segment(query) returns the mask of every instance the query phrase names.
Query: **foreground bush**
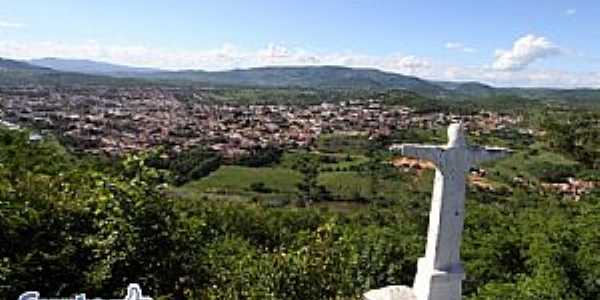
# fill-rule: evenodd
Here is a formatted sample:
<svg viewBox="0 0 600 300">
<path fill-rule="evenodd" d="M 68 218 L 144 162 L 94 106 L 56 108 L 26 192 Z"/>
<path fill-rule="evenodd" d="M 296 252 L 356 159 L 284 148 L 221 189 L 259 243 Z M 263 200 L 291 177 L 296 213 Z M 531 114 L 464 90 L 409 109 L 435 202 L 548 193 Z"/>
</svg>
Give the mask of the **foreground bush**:
<svg viewBox="0 0 600 300">
<path fill-rule="evenodd" d="M 15 132 L 0 132 L 0 299 L 13 299 L 26 290 L 38 290 L 45 296 L 68 296 L 81 291 L 93 296 L 110 298 L 122 295 L 128 283 L 135 282 L 156 299 L 358 299 L 365 290 L 392 284 L 412 284 L 417 259 L 424 251 L 428 206 L 420 196 L 388 208 L 373 207 L 350 215 L 345 215 L 312 209 L 266 208 L 253 204 L 210 202 L 190 202 L 172 197 L 160 182 L 161 174 L 145 166 L 142 158 L 131 157 L 123 161 L 117 172 L 103 171 L 96 166 L 71 157 L 56 143 L 28 144 L 26 135 Z M 576 203 L 516 188 L 508 196 L 472 191 L 469 195 L 462 252 L 468 276 L 464 284 L 465 297 L 471 299 L 600 299 L 600 198 L 594 193 Z"/>
</svg>

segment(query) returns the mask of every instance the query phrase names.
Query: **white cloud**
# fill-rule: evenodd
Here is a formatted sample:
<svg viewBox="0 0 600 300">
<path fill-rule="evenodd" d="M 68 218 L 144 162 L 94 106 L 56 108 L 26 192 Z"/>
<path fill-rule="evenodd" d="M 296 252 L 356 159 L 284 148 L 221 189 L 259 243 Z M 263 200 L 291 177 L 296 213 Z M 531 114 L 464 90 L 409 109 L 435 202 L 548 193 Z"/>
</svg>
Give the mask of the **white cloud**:
<svg viewBox="0 0 600 300">
<path fill-rule="evenodd" d="M 576 14 L 577 12 L 577 10 L 573 8 L 569 8 L 571 9 L 568 9 L 564 11 L 565 15 L 570 16 L 572 16 Z"/>
<path fill-rule="evenodd" d="M 0 28 L 20 28 L 24 27 L 24 24 L 20 23 L 11 22 L 0 20 Z"/>
<path fill-rule="evenodd" d="M 497 86 L 512 87 L 516 86 L 523 87 L 544 87 L 567 88 L 587 87 L 590 88 L 600 88 L 600 73 L 596 72 L 572 72 L 560 70 L 526 70 L 522 72 L 509 72 L 494 70 L 493 68 L 485 67 L 446 66 L 441 68 L 437 76 L 431 77 L 439 80 L 462 81 L 477 81 Z"/>
<path fill-rule="evenodd" d="M 469 47 L 466 46 L 461 43 L 455 42 L 448 42 L 445 44 L 445 48 L 450 50 L 454 50 L 469 53 L 473 53 L 478 51 L 475 48 Z"/>
<path fill-rule="evenodd" d="M 401 68 L 419 69 L 428 68 L 431 66 L 431 63 L 427 60 L 416 57 L 417 56 L 409 55 L 411 56 L 406 56 L 397 58 L 396 61 L 397 66 Z"/>
<path fill-rule="evenodd" d="M 251 51 L 241 49 L 231 44 L 226 44 L 219 48 L 199 51 L 187 50 L 160 49 L 141 46 L 117 45 L 103 45 L 95 41 L 88 41 L 78 44 L 71 44 L 52 42 L 36 42 L 32 43 L 0 41 L 0 57 L 19 59 L 28 59 L 46 57 L 88 59 L 128 65 L 158 68 L 173 70 L 186 69 L 222 70 L 236 68 L 244 68 L 262 66 L 289 65 L 340 65 L 356 67 L 372 67 L 415 75 L 419 75 L 421 71 L 430 67 L 431 63 L 424 59 L 411 55 L 372 56 L 353 53 L 312 53 L 302 49 L 291 49 L 282 45 L 270 44 L 263 48 Z"/>
<path fill-rule="evenodd" d="M 285 47 L 278 45 L 272 44 L 272 43 L 267 45 L 266 49 L 261 50 L 258 52 L 259 56 L 267 60 L 273 60 L 289 58 L 291 54 L 289 50 Z"/>
<path fill-rule="evenodd" d="M 366 68 L 375 68 L 387 71 L 416 76 L 427 79 L 469 81 L 477 81 L 500 86 L 594 87 L 600 88 L 600 73 L 578 72 L 570 72 L 558 70 L 530 70 L 524 68 L 537 59 L 558 53 L 558 48 L 545 39 L 527 35 L 516 42 L 513 49 L 501 52 L 492 66 L 462 66 L 435 62 L 427 58 L 399 53 L 381 56 L 368 55 L 350 52 L 336 52 L 326 53 L 312 52 L 299 48 L 291 48 L 283 45 L 269 44 L 259 49 L 248 50 L 229 43 L 213 49 L 199 50 L 190 50 L 158 48 L 136 45 L 105 45 L 93 40 L 74 44 L 54 42 L 20 42 L 0 41 L 0 57 L 24 59 L 51 57 L 88 59 L 135 66 L 159 68 L 172 70 L 185 69 L 222 70 L 263 66 L 302 65 L 335 65 Z M 506 72 L 518 69 L 522 72 Z"/>
<path fill-rule="evenodd" d="M 494 70 L 507 71 L 519 71 L 524 69 L 537 60 L 548 57 L 558 55 L 561 53 L 561 49 L 544 37 L 538 37 L 534 35 L 527 35 L 520 38 L 514 42 L 512 49 L 508 50 L 496 50 L 496 58 L 492 66 Z"/>
</svg>

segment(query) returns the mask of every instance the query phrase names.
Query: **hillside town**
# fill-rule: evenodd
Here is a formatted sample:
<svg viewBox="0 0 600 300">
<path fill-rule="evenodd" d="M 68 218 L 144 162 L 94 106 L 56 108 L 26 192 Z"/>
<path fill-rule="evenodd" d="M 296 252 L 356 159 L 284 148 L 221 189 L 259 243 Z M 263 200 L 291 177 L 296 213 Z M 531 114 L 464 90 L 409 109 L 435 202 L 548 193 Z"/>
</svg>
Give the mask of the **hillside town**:
<svg viewBox="0 0 600 300">
<path fill-rule="evenodd" d="M 150 87 L 106 88 L 94 87 L 62 89 L 39 87 L 20 87 L 0 90 L 0 119 L 11 124 L 25 124 L 38 130 L 41 135 L 52 133 L 70 141 L 75 150 L 91 153 L 103 153 L 111 156 L 147 150 L 160 145 L 176 152 L 201 145 L 220 152 L 228 158 L 246 153 L 253 149 L 274 146 L 284 148 L 308 147 L 322 134 L 361 135 L 369 136 L 388 135 L 395 130 L 409 127 L 428 128 L 443 127 L 454 119 L 462 118 L 473 131 L 487 131 L 516 126 L 520 120 L 511 116 L 490 112 L 482 112 L 473 116 L 462 116 L 440 113 L 419 113 L 407 106 L 383 104 L 380 100 L 372 99 L 363 100 L 351 99 L 337 103 L 325 103 L 314 105 L 245 105 L 234 103 L 212 103 L 200 100 L 188 101 L 179 100 L 179 89 Z"/>
</svg>

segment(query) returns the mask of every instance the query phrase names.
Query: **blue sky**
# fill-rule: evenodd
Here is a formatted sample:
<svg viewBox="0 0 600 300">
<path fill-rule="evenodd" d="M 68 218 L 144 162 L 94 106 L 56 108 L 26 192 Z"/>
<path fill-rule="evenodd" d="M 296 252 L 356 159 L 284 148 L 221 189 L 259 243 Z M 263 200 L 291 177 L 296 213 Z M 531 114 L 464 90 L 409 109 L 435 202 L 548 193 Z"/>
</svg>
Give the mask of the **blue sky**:
<svg viewBox="0 0 600 300">
<path fill-rule="evenodd" d="M 456 1 L 427 0 L 423 1 L 378 0 L 235 0 L 206 1 L 110 0 L 98 1 L 52 0 L 0 0 L 0 56 L 21 59 L 51 56 L 94 59 L 124 64 L 172 69 L 226 69 L 267 65 L 333 64 L 361 67 L 371 67 L 428 78 L 450 80 L 477 80 L 497 85 L 550 86 L 587 86 L 600 87 L 600 2 L 591 0 L 585 1 L 516 0 Z"/>
</svg>

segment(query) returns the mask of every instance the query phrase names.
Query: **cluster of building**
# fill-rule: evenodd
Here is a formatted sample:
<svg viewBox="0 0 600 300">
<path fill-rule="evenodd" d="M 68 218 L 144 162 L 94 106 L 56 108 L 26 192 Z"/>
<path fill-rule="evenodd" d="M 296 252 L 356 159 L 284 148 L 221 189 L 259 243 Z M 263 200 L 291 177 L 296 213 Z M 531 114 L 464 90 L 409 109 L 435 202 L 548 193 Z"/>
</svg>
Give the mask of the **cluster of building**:
<svg viewBox="0 0 600 300">
<path fill-rule="evenodd" d="M 189 91 L 176 88 L 146 87 L 74 87 L 68 88 L 21 87 L 0 89 L 0 120 L 18 124 L 27 124 L 43 133 L 47 131 L 57 134 L 69 141 L 72 146 L 81 151 L 114 155 L 145 150 L 158 146 L 178 151 L 200 145 L 219 151 L 227 156 L 237 156 L 259 148 L 270 146 L 286 148 L 309 147 L 321 134 L 378 135 L 388 135 L 397 129 L 413 127 L 428 128 L 444 126 L 457 117 L 467 120 L 469 126 L 483 131 L 515 125 L 519 120 L 512 117 L 486 112 L 473 116 L 457 116 L 440 113 L 417 113 L 409 107 L 398 105 L 386 105 L 378 100 L 349 100 L 336 103 L 324 103 L 316 105 L 246 105 L 224 102 L 202 101 L 202 91 Z"/>
<path fill-rule="evenodd" d="M 580 200 L 582 196 L 591 192 L 599 183 L 599 182 L 581 180 L 573 178 L 568 178 L 566 182 L 558 183 L 542 183 L 543 187 L 557 192 L 564 196 L 569 197 L 575 200 Z"/>
</svg>

